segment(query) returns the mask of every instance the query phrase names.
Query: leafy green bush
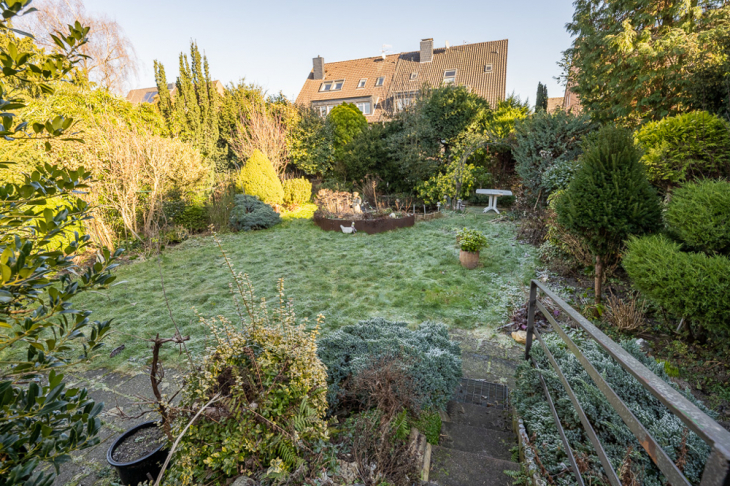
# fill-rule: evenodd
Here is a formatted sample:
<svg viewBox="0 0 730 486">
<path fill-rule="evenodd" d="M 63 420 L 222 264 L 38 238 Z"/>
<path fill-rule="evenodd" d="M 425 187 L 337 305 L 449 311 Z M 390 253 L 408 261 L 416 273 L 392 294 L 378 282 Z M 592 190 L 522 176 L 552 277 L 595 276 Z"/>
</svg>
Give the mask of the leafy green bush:
<svg viewBox="0 0 730 486">
<path fill-rule="evenodd" d="M 191 233 L 198 233 L 206 230 L 210 222 L 208 211 L 205 205 L 205 202 L 201 196 L 183 197 L 173 193 L 163 204 L 163 211 L 168 223 L 173 225 L 182 227 Z"/>
<path fill-rule="evenodd" d="M 730 176 L 730 128 L 727 122 L 719 117 L 703 111 L 697 111 L 665 118 L 659 121 L 648 123 L 636 132 L 635 137 L 638 144 L 644 151 L 642 162 L 647 168 L 648 176 L 651 183 L 666 191 L 687 181 L 705 177 Z"/>
<path fill-rule="evenodd" d="M 333 145 L 335 152 L 335 156 L 339 159 L 339 152 L 359 134 L 368 128 L 367 120 L 360 110 L 353 103 L 343 103 L 334 107 L 327 116 L 327 121 L 331 125 L 333 134 Z"/>
<path fill-rule="evenodd" d="M 256 149 L 238 174 L 237 183 L 237 188 L 245 194 L 258 197 L 262 201 L 271 205 L 279 205 L 283 204 L 284 192 L 282 185 L 271 163 L 264 154 Z"/>
<path fill-rule="evenodd" d="M 284 192 L 284 205 L 291 209 L 300 206 L 311 201 L 312 191 L 312 186 L 311 182 L 304 178 L 287 179 L 282 184 Z"/>
<path fill-rule="evenodd" d="M 557 375 L 551 366 L 540 345 L 534 345 L 531 352 L 540 367 L 540 373 L 526 362 L 521 363 L 517 370 L 516 388 L 512 396 L 514 406 L 523 419 L 527 431 L 543 465 L 559 485 L 578 484 L 571 473 L 558 477 L 565 469 L 567 458 L 539 379 L 541 373 L 549 389 L 571 447 L 582 457 L 582 476 L 586 484 L 605 484 L 602 466 Z M 568 331 L 587 358 L 638 419 L 657 440 L 675 463 L 683 456 L 685 465 L 683 471 L 692 484 L 699 484 L 710 447 L 686 426 L 591 339 L 586 339 L 576 331 Z M 646 486 L 659 486 L 665 484 L 665 479 L 626 426 L 558 335 L 553 333 L 542 336 L 570 384 L 596 432 L 615 470 L 620 472 L 631 447 L 630 464 L 631 474 L 639 478 L 637 483 Z M 643 354 L 636 341 L 625 341 L 620 345 L 670 386 L 679 389 L 664 372 L 664 365 Z M 683 395 L 707 413 L 712 414 L 686 390 Z"/>
<path fill-rule="evenodd" d="M 327 368 L 328 400 L 331 412 L 338 406 L 343 383 L 367 369 L 376 361 L 385 357 L 393 357 L 399 359 L 406 368 L 409 377 L 415 385 L 414 403 L 423 410 L 435 410 L 444 408 L 458 385 L 461 374 L 461 363 L 459 345 L 449 340 L 447 329 L 443 324 L 428 322 L 423 323 L 415 330 L 410 330 L 407 324 L 402 322 L 393 322 L 380 318 L 373 318 L 354 325 L 344 327 L 327 335 L 320 339 L 318 355 Z"/>
<path fill-rule="evenodd" d="M 671 232 L 677 236 L 690 247 L 709 253 L 730 254 L 730 182 L 719 180 L 715 181 L 708 180 L 689 184 L 674 190 L 666 214 L 666 220 Z"/>
<path fill-rule="evenodd" d="M 464 199 L 469 196 L 474 186 L 477 170 L 473 164 L 461 164 L 457 161 L 448 164 L 444 173 L 440 173 L 417 185 L 416 189 L 419 196 L 428 204 L 436 204 L 438 201 L 443 203 L 446 196 L 450 198 L 459 198 Z M 457 191 L 457 185 L 461 186 Z"/>
<path fill-rule="evenodd" d="M 245 310 L 235 325 L 223 316 L 200 320 L 213 332 L 214 344 L 207 349 L 198 373 L 192 373 L 182 395 L 181 409 L 191 411 L 179 417 L 174 425 L 174 435 L 179 435 L 199 408 L 213 399 L 219 399 L 192 424 L 181 440 L 175 468 L 171 473 L 175 484 L 226 484 L 225 479 L 243 474 L 250 475 L 264 471 L 269 478 L 282 478 L 305 464 L 316 443 L 327 439 L 326 408 L 326 371 L 317 356 L 316 329 L 310 332 L 305 329 L 306 320 L 298 320 L 291 305 L 283 294 L 283 282 L 279 284 L 280 306 L 272 312 L 266 312 L 266 303 L 256 299 L 254 290 L 246 275 L 238 274 L 235 279 L 236 297 Z"/>
<path fill-rule="evenodd" d="M 582 152 L 581 142 L 583 137 L 596 128 L 587 115 L 576 115 L 559 110 L 552 113 L 543 110 L 517 123 L 515 127 L 515 137 L 513 145 L 513 153 L 515 160 L 515 168 L 529 196 L 536 198 L 539 192 L 542 199 L 546 199 L 550 192 L 566 186 L 574 172 L 574 161 Z M 545 178 L 544 173 L 556 165 L 560 166 Z"/>
<path fill-rule="evenodd" d="M 730 258 L 722 256 L 710 256 L 700 253 L 690 253 L 681 251 L 681 245 L 661 236 L 630 239 L 627 244 L 628 250 L 623 259 L 623 265 L 636 288 L 653 301 L 677 317 L 685 317 L 708 328 L 730 329 L 730 302 L 727 297 L 730 293 Z"/>
<path fill-rule="evenodd" d="M 604 261 L 613 257 L 619 252 L 624 240 L 631 235 L 637 235 L 658 230 L 661 224 L 661 213 L 659 200 L 654 189 L 648 182 L 642 166 L 639 162 L 640 156 L 628 131 L 608 126 L 600 130 L 583 155 L 582 164 L 563 196 L 558 199 L 555 206 L 559 224 L 582 238 L 595 257 L 595 289 L 596 303 L 601 304 L 601 288 Z"/>
<path fill-rule="evenodd" d="M 235 195 L 235 202 L 234 207 L 231 211 L 230 222 L 230 226 L 233 231 L 247 231 L 259 229 L 266 229 L 278 224 L 281 220 L 280 215 L 274 211 L 272 207 L 262 202 L 257 198 L 253 196 L 243 194 Z"/>
<path fill-rule="evenodd" d="M 488 240 L 484 234 L 476 230 L 465 228 L 457 232 L 457 236 L 459 244 L 461 250 L 467 252 L 478 252 L 488 246 Z"/>
</svg>

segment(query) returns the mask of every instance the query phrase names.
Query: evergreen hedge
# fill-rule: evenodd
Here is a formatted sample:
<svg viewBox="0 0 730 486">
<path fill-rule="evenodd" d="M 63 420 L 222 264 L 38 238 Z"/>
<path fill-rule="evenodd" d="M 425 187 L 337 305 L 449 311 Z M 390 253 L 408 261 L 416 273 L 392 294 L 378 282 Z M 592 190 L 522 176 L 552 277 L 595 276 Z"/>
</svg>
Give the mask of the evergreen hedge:
<svg viewBox="0 0 730 486">
<path fill-rule="evenodd" d="M 311 200 L 312 190 L 312 184 L 305 178 L 286 179 L 282 184 L 284 192 L 284 204 L 288 207 L 295 207 L 303 205 Z"/>
<path fill-rule="evenodd" d="M 675 190 L 666 212 L 666 221 L 672 232 L 690 247 L 709 253 L 730 254 L 730 182 L 719 180 L 707 180 L 701 182 L 691 183 Z"/>
<path fill-rule="evenodd" d="M 258 150 L 255 150 L 239 173 L 237 180 L 237 188 L 244 193 L 249 195 L 258 197 L 262 202 L 272 205 L 281 205 L 284 201 L 284 191 L 281 183 L 271 163 L 265 155 Z"/>
<path fill-rule="evenodd" d="M 624 257 L 623 264 L 635 288 L 675 316 L 688 318 L 708 328 L 730 330 L 730 258 L 722 256 L 709 256 L 702 253 L 683 252 L 680 244 L 671 241 L 662 235 L 631 239 L 627 244 L 627 252 Z"/>
<path fill-rule="evenodd" d="M 646 165 L 649 178 L 652 184 L 666 190 L 691 180 L 706 177 L 730 176 L 730 127 L 727 122 L 717 116 L 701 111 L 697 111 L 678 115 L 647 124 L 637 131 L 635 137 L 638 144 L 644 152 L 642 162 Z"/>
<path fill-rule="evenodd" d="M 318 356 L 326 366 L 328 371 L 328 401 L 331 411 L 335 409 L 339 402 L 342 383 L 354 376 L 382 357 L 393 357 L 401 361 L 407 369 L 407 373 L 416 385 L 415 403 L 424 410 L 444 409 L 459 383 L 461 376 L 461 362 L 458 344 L 449 340 L 448 331 L 444 324 L 429 322 L 424 322 L 415 330 L 409 329 L 407 324 L 402 322 L 393 322 L 380 318 L 373 318 L 354 325 L 346 326 L 323 337 L 318 343 Z"/>
<path fill-rule="evenodd" d="M 255 197 L 248 195 L 236 195 L 234 207 L 231 212 L 230 221 L 231 230 L 238 231 L 242 230 L 247 231 L 252 230 L 269 228 L 277 224 L 281 221 L 280 215 L 274 211 L 272 207 L 264 203 Z"/>
<path fill-rule="evenodd" d="M 559 379 L 550 364 L 541 346 L 534 345 L 531 352 L 540 367 L 540 373 L 524 361 L 517 369 L 516 387 L 512 394 L 512 402 L 524 422 L 527 433 L 543 465 L 552 476 L 555 484 L 561 486 L 578 484 L 571 472 L 564 473 L 568 460 L 539 379 L 541 373 L 549 389 L 568 440 L 582 467 L 584 484 L 607 484 L 601 464 Z M 581 349 L 588 359 L 637 418 L 654 437 L 675 463 L 681 456 L 685 437 L 686 452 L 683 471 L 692 484 L 698 485 L 711 448 L 687 427 L 593 341 L 585 338 L 577 331 L 568 331 L 571 338 Z M 572 353 L 568 349 L 555 332 L 542 336 L 574 391 L 576 396 L 601 442 L 614 469 L 619 473 L 623 466 L 629 466 L 636 480 L 633 484 L 648 486 L 664 486 L 665 479 Z M 624 341 L 620 345 L 670 386 L 680 390 L 668 377 L 661 362 L 657 362 L 643 353 L 636 341 Z M 687 391 L 679 391 L 706 413 L 714 415 Z"/>
</svg>

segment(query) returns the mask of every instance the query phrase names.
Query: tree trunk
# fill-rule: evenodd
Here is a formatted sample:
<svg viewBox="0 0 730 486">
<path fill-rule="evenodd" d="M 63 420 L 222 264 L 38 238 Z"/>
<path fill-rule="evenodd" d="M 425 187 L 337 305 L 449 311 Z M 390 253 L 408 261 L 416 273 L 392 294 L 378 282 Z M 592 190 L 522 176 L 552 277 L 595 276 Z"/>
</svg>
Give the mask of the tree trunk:
<svg viewBox="0 0 730 486">
<path fill-rule="evenodd" d="M 602 299 L 601 300 L 602 291 L 603 265 L 600 255 L 596 255 L 595 260 L 595 304 L 600 306 Z"/>
</svg>

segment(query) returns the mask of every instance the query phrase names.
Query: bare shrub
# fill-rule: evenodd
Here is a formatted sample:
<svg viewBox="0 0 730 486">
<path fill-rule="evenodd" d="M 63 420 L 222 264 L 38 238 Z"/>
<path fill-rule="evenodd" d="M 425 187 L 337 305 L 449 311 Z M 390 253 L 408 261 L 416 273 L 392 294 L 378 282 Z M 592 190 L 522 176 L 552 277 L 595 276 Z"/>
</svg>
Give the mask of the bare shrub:
<svg viewBox="0 0 730 486">
<path fill-rule="evenodd" d="M 284 116 L 279 112 L 269 109 L 264 102 L 254 102 L 244 108 L 236 127 L 231 144 L 233 151 L 241 161 L 245 161 L 257 150 L 261 151 L 272 164 L 277 174 L 281 178 L 285 171 L 288 161 L 288 135 L 289 131 Z"/>
<path fill-rule="evenodd" d="M 415 385 L 404 370 L 404 364 L 397 358 L 386 356 L 378 359 L 355 377 L 346 387 L 346 393 L 350 398 L 350 403 L 357 403 L 369 410 L 361 413 L 355 418 L 352 427 L 352 452 L 360 478 L 366 486 L 373 486 L 381 484 L 385 481 L 396 486 L 409 486 L 417 481 L 419 476 L 418 457 L 408 438 L 408 413 L 415 413 Z"/>
<path fill-rule="evenodd" d="M 634 295 L 625 300 L 621 299 L 611 292 L 607 299 L 606 319 L 620 331 L 633 331 L 639 328 L 644 323 L 645 303 L 641 301 Z"/>
<path fill-rule="evenodd" d="M 318 211 L 325 216 L 343 216 L 352 213 L 352 193 L 334 191 L 326 189 L 319 190 L 315 199 L 315 203 L 318 207 Z"/>
</svg>

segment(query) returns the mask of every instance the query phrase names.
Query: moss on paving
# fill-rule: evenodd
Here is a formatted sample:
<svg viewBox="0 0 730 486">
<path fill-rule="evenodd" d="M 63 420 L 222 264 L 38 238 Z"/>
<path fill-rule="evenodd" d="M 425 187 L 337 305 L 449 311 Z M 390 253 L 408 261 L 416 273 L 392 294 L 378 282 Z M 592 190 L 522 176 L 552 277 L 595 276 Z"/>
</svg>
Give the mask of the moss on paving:
<svg viewBox="0 0 730 486">
<path fill-rule="evenodd" d="M 513 304 L 523 297 L 525 287 L 535 270 L 534 249 L 514 241 L 515 225 L 507 222 L 492 223 L 494 216 L 470 213 L 417 223 L 415 227 L 374 235 L 361 234 L 349 235 L 321 230 L 310 220 L 290 220 L 268 230 L 221 235 L 220 241 L 237 271 L 248 273 L 259 297 L 266 297 L 273 306 L 278 301 L 276 289 L 277 279 L 284 277 L 287 296 L 293 299 L 297 314 L 314 322 L 319 313 L 325 316 L 324 332 L 371 317 L 382 317 L 416 324 L 426 320 L 440 321 L 458 328 L 495 327 L 504 323 Z M 150 354 L 143 340 L 159 332 L 161 336 L 173 335 L 174 327 L 169 318 L 160 282 L 159 267 L 164 274 L 165 286 L 174 316 L 184 334 L 191 334 L 190 348 L 199 353 L 211 335 L 198 321 L 195 311 L 205 316 L 222 315 L 233 318 L 235 314 L 229 293 L 230 273 L 212 237 L 197 237 L 164 251 L 161 256 L 122 266 L 117 271 L 120 284 L 106 292 L 86 295 L 77 305 L 94 311 L 93 319 L 114 318 L 114 335 L 107 340 L 109 347 L 93 366 L 123 367 L 144 362 Z M 474 270 L 466 270 L 459 265 L 454 230 L 463 227 L 479 229 L 489 237 L 490 247 L 482 251 L 481 266 Z M 108 351 L 122 344 L 127 348 L 114 358 L 108 358 Z"/>
</svg>

